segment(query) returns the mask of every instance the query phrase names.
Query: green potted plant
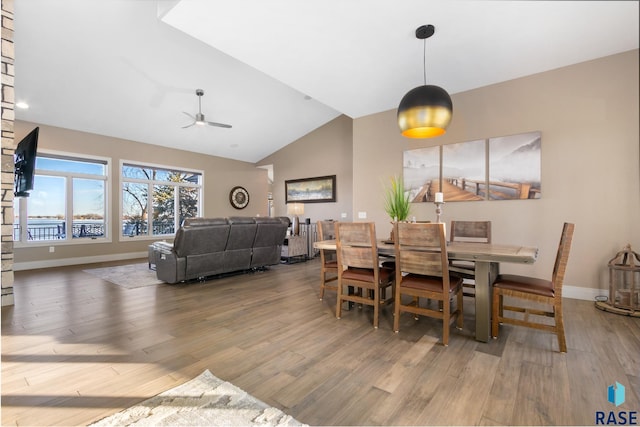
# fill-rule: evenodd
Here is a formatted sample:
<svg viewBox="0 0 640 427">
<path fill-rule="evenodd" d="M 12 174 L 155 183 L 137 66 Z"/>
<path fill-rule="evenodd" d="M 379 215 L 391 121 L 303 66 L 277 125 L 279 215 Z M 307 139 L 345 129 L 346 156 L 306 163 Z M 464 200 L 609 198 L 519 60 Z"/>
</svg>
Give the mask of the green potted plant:
<svg viewBox="0 0 640 427">
<path fill-rule="evenodd" d="M 394 221 L 406 221 L 409 215 L 410 209 L 410 202 L 409 193 L 405 191 L 404 183 L 402 178 L 392 177 L 390 185 L 386 188 L 385 195 L 385 210 L 393 222 Z"/>
</svg>

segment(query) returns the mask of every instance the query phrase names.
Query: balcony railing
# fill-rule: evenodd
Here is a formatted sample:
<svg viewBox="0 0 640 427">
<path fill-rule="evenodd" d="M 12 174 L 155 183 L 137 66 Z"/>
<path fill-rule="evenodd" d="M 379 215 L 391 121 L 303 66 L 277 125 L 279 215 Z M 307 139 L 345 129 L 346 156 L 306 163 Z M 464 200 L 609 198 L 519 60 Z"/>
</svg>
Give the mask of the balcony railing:
<svg viewBox="0 0 640 427">
<path fill-rule="evenodd" d="M 53 240 L 67 239 L 66 222 L 62 221 L 49 221 L 35 222 L 29 222 L 27 229 L 27 239 L 30 241 Z M 73 221 L 71 229 L 73 239 L 82 238 L 96 238 L 105 236 L 105 224 L 101 222 L 81 221 Z M 122 224 L 123 235 L 133 237 L 141 235 L 147 235 L 148 231 L 148 225 L 146 221 L 127 221 Z M 175 233 L 175 227 L 173 223 L 169 223 L 165 221 L 158 221 L 152 223 L 152 229 L 153 235 L 169 235 Z M 20 240 L 20 224 L 14 224 L 13 231 L 15 241 Z"/>
</svg>

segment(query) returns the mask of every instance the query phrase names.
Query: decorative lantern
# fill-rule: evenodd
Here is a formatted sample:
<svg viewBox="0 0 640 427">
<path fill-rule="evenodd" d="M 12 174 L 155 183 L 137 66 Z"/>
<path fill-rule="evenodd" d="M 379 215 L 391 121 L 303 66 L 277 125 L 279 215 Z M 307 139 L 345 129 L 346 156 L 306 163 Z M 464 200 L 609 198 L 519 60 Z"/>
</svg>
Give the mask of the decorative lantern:
<svg viewBox="0 0 640 427">
<path fill-rule="evenodd" d="M 597 301 L 595 306 L 601 309 L 619 314 L 630 315 L 636 317 L 640 317 L 640 255 L 632 251 L 630 243 L 623 250 L 617 253 L 615 257 L 610 260 L 608 264 L 609 272 L 609 298 L 605 301 Z"/>
</svg>

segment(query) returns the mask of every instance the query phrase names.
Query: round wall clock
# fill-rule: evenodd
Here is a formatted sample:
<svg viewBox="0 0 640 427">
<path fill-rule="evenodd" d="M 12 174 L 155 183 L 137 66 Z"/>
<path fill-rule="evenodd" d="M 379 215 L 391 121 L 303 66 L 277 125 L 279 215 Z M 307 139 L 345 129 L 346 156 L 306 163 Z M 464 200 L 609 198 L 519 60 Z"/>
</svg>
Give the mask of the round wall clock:
<svg viewBox="0 0 640 427">
<path fill-rule="evenodd" d="M 230 202 L 233 207 L 237 209 L 242 209 L 246 207 L 249 203 L 249 195 L 248 191 L 244 188 L 240 186 L 235 186 L 231 191 L 229 196 Z"/>
</svg>

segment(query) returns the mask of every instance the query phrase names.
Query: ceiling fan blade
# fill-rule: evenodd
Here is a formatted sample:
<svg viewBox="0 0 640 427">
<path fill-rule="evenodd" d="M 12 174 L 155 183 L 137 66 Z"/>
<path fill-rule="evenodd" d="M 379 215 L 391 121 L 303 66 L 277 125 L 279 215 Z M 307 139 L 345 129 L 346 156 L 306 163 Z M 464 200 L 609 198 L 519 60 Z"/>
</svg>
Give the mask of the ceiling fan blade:
<svg viewBox="0 0 640 427">
<path fill-rule="evenodd" d="M 232 126 L 228 124 L 225 124 L 213 122 L 207 121 L 206 123 L 209 125 L 218 127 L 227 128 L 232 128 Z"/>
<path fill-rule="evenodd" d="M 193 120 L 195 121 L 196 119 L 196 117 L 188 113 L 183 111 L 183 113 L 189 117 Z"/>
<path fill-rule="evenodd" d="M 192 123 L 188 125 L 181 127 L 184 128 L 188 128 L 196 124 L 194 123 L 196 122 Z"/>
</svg>

